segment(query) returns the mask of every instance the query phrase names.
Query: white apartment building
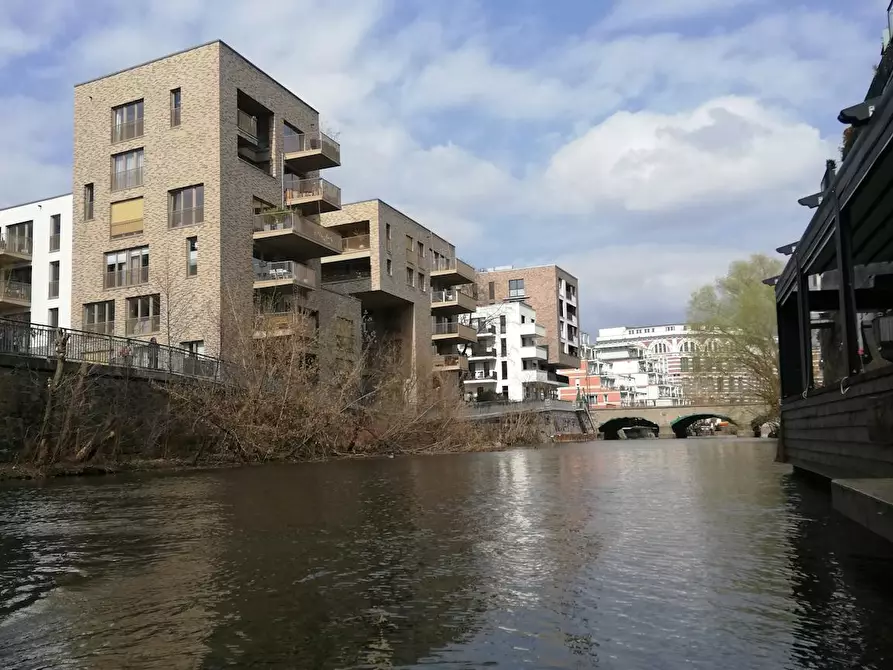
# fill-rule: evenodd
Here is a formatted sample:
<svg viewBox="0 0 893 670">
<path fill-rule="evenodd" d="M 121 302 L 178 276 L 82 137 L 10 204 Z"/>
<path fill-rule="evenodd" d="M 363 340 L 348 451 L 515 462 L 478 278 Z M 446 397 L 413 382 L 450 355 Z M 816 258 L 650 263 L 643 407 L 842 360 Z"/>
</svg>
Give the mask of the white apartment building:
<svg viewBox="0 0 893 670">
<path fill-rule="evenodd" d="M 523 301 L 507 301 L 478 307 L 474 314 L 465 317 L 477 332 L 477 344 L 459 348 L 469 359 L 469 373 L 464 382 L 466 398 L 470 400 L 501 400 L 518 401 L 533 399 L 552 399 L 558 397 L 557 388 L 567 385 L 567 378 L 549 370 L 549 349 L 546 343 L 547 327 L 537 322 L 535 309 Z"/>
<path fill-rule="evenodd" d="M 0 316 L 25 320 L 50 326 L 71 327 L 72 222 L 73 202 L 71 193 L 46 199 L 0 209 Z"/>
</svg>

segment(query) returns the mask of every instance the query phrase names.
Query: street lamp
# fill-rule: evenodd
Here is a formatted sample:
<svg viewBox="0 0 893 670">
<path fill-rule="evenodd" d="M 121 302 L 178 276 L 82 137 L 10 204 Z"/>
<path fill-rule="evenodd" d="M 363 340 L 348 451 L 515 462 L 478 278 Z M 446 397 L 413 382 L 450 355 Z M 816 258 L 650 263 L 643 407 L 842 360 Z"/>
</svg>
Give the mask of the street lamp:
<svg viewBox="0 0 893 670">
<path fill-rule="evenodd" d="M 762 280 L 762 283 L 767 286 L 774 287 L 777 283 L 781 275 L 775 275 L 777 276 L 770 277 Z"/>
<path fill-rule="evenodd" d="M 794 242 L 782 246 L 776 249 L 776 252 L 783 255 L 788 256 L 792 255 L 796 249 L 798 242 Z"/>
<path fill-rule="evenodd" d="M 881 97 L 875 97 L 842 110 L 838 116 L 838 121 L 844 124 L 855 126 L 865 126 L 870 120 Z"/>
<path fill-rule="evenodd" d="M 813 209 L 817 207 L 821 204 L 823 198 L 824 192 L 820 192 L 798 199 L 798 204 Z"/>
</svg>

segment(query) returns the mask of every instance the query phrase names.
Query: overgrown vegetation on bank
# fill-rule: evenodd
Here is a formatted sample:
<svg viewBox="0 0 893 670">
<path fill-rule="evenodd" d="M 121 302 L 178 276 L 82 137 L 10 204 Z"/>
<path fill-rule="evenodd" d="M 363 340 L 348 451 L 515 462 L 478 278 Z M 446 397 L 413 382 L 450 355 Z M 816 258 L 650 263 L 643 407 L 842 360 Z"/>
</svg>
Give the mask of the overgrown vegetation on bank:
<svg viewBox="0 0 893 670">
<path fill-rule="evenodd" d="M 173 376 L 153 381 L 95 373 L 102 368 L 85 363 L 77 367 L 65 363 L 65 339 L 58 339 L 54 374 L 47 385 L 35 376 L 30 389 L 31 417 L 18 423 L 20 447 L 12 459 L 18 466 L 47 471 L 85 470 L 146 462 L 167 462 L 196 465 L 317 460 L 344 457 L 485 450 L 542 441 L 541 420 L 534 415 L 513 415 L 492 424 L 471 423 L 463 418 L 461 391 L 453 379 L 406 381 L 407 362 L 382 343 L 367 342 L 359 356 L 351 357 L 338 350 L 338 337 L 328 337 L 296 316 L 287 336 L 254 337 L 260 326 L 242 335 L 236 355 L 228 362 L 221 380 L 200 380 Z"/>
</svg>

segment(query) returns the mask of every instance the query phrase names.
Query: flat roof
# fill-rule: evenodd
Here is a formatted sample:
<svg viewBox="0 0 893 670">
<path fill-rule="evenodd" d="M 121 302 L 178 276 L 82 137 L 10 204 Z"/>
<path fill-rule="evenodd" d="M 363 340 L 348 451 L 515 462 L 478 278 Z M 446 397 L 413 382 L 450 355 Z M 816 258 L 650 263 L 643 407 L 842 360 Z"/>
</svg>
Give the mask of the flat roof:
<svg viewBox="0 0 893 670">
<path fill-rule="evenodd" d="M 111 77 L 169 58 L 213 45 L 218 44 L 226 48 L 273 83 L 287 92 L 300 102 L 311 110 L 319 114 L 319 111 L 314 108 L 288 88 L 275 79 L 221 39 L 217 39 L 208 42 L 190 47 L 171 53 L 137 64 L 82 82 L 75 84 L 75 88 Z"/>
<path fill-rule="evenodd" d="M 342 209 L 351 205 L 359 205 L 374 202 L 384 205 L 404 216 L 412 221 L 417 225 L 430 233 L 446 244 L 455 247 L 454 243 L 447 240 L 427 226 L 419 222 L 411 216 L 380 198 L 372 198 L 365 200 L 357 201 L 346 203 L 342 203 Z"/>
<path fill-rule="evenodd" d="M 0 208 L 0 212 L 25 206 L 45 202 L 56 199 L 65 197 L 73 195 L 69 192 L 61 194 L 35 200 L 30 201 L 7 206 Z"/>
<path fill-rule="evenodd" d="M 501 269 L 496 268 L 480 270 L 478 274 L 490 274 L 516 272 L 541 268 L 555 268 L 575 279 L 574 280 L 579 281 L 578 277 L 577 277 L 560 266 L 554 264 L 546 264 L 507 268 Z"/>
</svg>

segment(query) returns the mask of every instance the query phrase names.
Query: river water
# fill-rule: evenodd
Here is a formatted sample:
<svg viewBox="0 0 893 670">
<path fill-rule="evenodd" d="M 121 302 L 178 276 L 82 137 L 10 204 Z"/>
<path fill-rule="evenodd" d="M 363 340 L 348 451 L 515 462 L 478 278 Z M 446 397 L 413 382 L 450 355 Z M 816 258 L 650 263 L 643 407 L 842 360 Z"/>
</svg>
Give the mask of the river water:
<svg viewBox="0 0 893 670">
<path fill-rule="evenodd" d="M 888 546 L 830 510 L 827 494 L 791 477 L 788 468 L 773 463 L 774 444 L 768 440 L 689 439 L 604 442 L 505 452 L 250 468 L 209 472 L 91 479 L 0 487 L 0 667 L 7 668 L 448 668 L 893 668 L 893 557 Z"/>
</svg>

